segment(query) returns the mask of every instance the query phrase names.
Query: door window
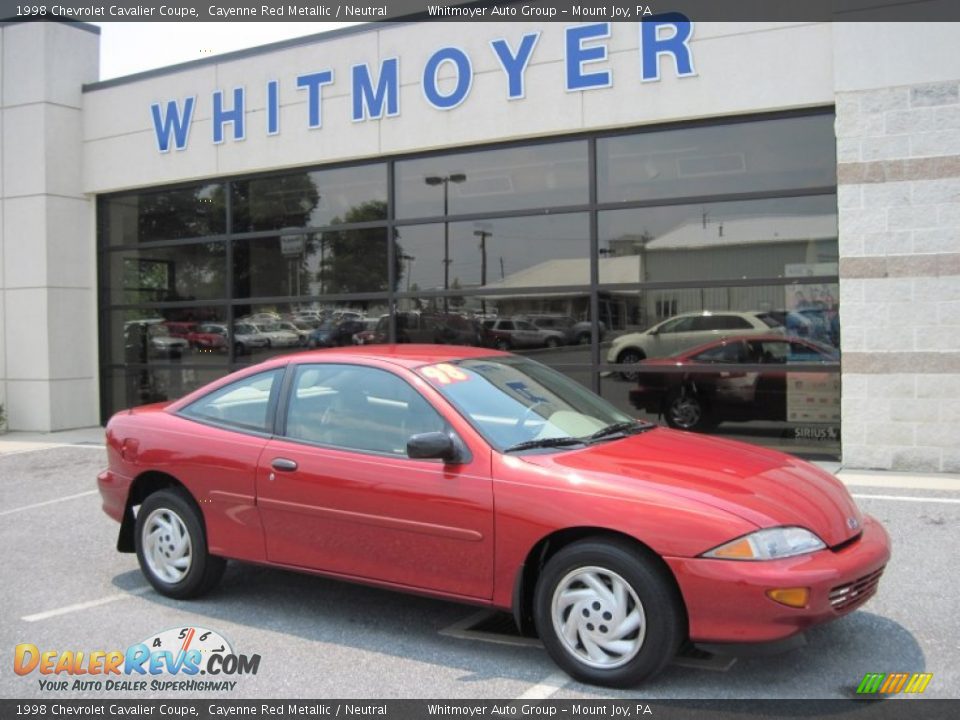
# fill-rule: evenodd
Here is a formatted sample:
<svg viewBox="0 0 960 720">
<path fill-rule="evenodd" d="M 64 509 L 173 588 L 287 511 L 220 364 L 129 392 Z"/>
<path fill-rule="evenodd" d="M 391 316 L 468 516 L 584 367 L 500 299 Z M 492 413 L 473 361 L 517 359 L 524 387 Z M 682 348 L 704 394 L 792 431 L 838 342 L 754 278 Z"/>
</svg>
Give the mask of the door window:
<svg viewBox="0 0 960 720">
<path fill-rule="evenodd" d="M 192 403 L 181 411 L 183 415 L 200 420 L 209 421 L 242 429 L 263 432 L 270 432 L 270 401 L 274 391 L 278 384 L 282 369 L 275 369 L 270 371 L 253 375 L 221 388 Z"/>
<path fill-rule="evenodd" d="M 317 364 L 298 366 L 296 373 L 287 418 L 285 435 L 291 439 L 365 452 L 383 453 L 396 456 L 406 456 L 406 443 L 413 434 L 447 430 L 445 421 L 422 396 L 403 380 L 387 371 L 354 365 Z"/>
</svg>

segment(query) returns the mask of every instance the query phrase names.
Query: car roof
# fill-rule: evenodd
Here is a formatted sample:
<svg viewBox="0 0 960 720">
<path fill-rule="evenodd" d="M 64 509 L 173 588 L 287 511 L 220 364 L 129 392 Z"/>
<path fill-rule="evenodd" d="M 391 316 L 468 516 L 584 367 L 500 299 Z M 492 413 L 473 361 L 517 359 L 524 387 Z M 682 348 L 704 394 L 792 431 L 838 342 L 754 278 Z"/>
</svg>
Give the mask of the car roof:
<svg viewBox="0 0 960 720">
<path fill-rule="evenodd" d="M 292 362 L 301 363 L 315 361 L 333 362 L 361 359 L 375 359 L 390 362 L 408 368 L 413 368 L 428 364 L 482 357 L 505 356 L 510 354 L 496 350 L 465 346 L 421 344 L 384 344 L 310 350 L 292 354 L 280 355 L 261 364 L 262 367 L 272 367 Z"/>
</svg>

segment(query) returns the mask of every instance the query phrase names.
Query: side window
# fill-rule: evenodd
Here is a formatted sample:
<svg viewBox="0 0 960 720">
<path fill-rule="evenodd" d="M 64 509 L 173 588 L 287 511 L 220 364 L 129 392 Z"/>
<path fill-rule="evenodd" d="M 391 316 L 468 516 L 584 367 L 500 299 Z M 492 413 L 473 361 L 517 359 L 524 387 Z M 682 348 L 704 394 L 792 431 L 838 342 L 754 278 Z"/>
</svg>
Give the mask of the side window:
<svg viewBox="0 0 960 720">
<path fill-rule="evenodd" d="M 667 322 L 662 325 L 659 331 L 661 333 L 669 333 L 688 332 L 694 329 L 694 321 L 700 318 L 692 317 L 682 317 Z"/>
<path fill-rule="evenodd" d="M 714 316 L 717 323 L 715 327 L 718 329 L 728 329 L 732 330 L 747 329 L 752 329 L 752 326 L 749 321 L 742 317 L 734 315 L 721 315 L 719 316 Z"/>
<path fill-rule="evenodd" d="M 352 450 L 406 456 L 406 444 L 411 435 L 446 430 L 446 422 L 421 395 L 402 379 L 384 370 L 353 365 L 318 364 L 298 366 L 288 409 L 285 435 L 291 439 Z"/>
<path fill-rule="evenodd" d="M 746 354 L 742 342 L 734 342 L 712 348 L 701 353 L 694 358 L 697 362 L 710 363 L 741 363 L 746 361 Z"/>
<path fill-rule="evenodd" d="M 507 331 L 511 331 L 515 329 L 514 322 L 512 321 L 501 321 L 497 328 L 499 330 Z"/>
<path fill-rule="evenodd" d="M 221 388 L 192 403 L 181 411 L 182 415 L 200 420 L 205 420 L 246 430 L 268 432 L 270 398 L 274 390 L 279 385 L 282 369 L 277 369 L 253 375 Z"/>
</svg>

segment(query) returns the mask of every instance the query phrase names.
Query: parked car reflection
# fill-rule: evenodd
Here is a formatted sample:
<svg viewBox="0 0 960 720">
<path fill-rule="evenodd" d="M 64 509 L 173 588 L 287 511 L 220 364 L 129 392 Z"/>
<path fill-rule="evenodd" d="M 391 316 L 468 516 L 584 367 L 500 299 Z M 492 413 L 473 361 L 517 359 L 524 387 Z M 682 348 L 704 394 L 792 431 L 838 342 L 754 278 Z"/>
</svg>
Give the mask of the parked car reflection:
<svg viewBox="0 0 960 720">
<path fill-rule="evenodd" d="M 639 364 L 638 385 L 629 392 L 629 402 L 638 410 L 662 415 L 671 427 L 687 430 L 705 431 L 721 422 L 732 421 L 772 420 L 805 423 L 839 422 L 839 355 L 836 349 L 816 341 L 767 335 L 727 338 L 680 352 L 668 358 L 648 359 Z M 738 365 L 767 365 L 770 370 L 712 370 L 711 364 Z M 825 367 L 823 372 L 790 372 L 790 364 L 817 363 Z"/>
</svg>

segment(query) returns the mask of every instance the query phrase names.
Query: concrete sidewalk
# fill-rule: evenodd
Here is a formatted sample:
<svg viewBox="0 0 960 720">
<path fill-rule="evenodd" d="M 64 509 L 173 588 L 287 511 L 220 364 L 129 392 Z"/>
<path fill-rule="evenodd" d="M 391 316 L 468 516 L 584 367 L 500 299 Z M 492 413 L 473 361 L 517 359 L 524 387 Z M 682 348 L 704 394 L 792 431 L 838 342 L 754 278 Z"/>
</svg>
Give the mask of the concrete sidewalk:
<svg viewBox="0 0 960 720">
<path fill-rule="evenodd" d="M 927 490 L 960 491 L 960 475 L 941 473 L 912 473 L 844 468 L 841 462 L 813 461 L 817 465 L 834 474 L 847 485 L 852 487 L 907 488 Z M 51 433 L 29 432 L 10 432 L 0 436 L 0 456 L 15 453 L 65 446 L 104 446 L 104 429 L 100 427 L 91 427 Z"/>
</svg>

